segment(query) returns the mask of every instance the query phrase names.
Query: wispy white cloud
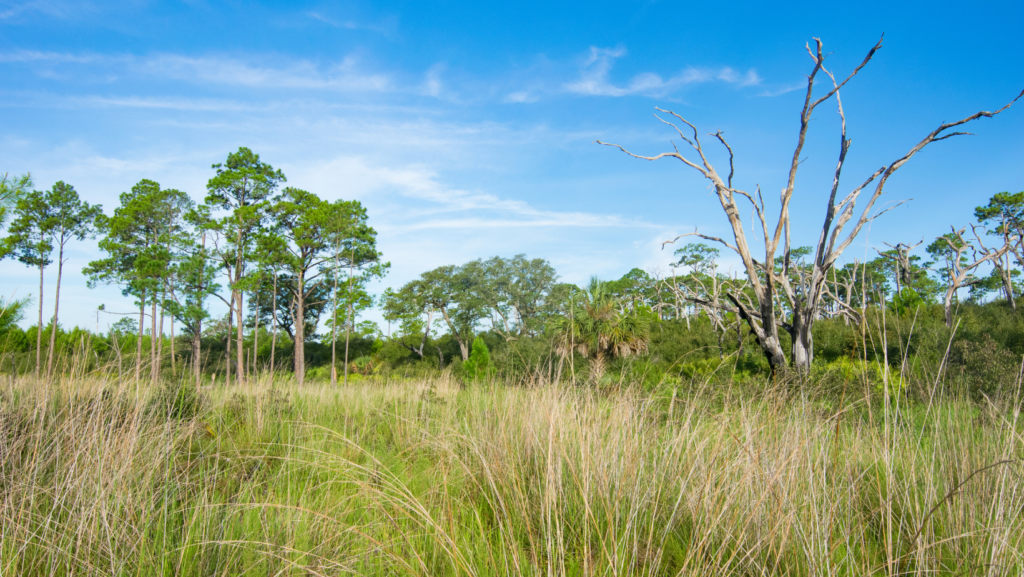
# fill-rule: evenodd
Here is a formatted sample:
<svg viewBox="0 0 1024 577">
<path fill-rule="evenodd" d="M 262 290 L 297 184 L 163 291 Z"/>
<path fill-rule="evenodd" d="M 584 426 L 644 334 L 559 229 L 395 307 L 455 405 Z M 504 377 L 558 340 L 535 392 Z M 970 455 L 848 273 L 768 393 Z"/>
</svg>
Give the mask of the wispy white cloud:
<svg viewBox="0 0 1024 577">
<path fill-rule="evenodd" d="M 87 1 L 77 2 L 69 2 L 58 0 L 29 0 L 18 2 L 0 2 L 0 21 L 17 19 L 18 17 L 35 13 L 57 18 L 65 18 L 82 11 L 90 11 L 94 9 L 93 3 Z"/>
<path fill-rule="evenodd" d="M 381 165 L 360 157 L 346 156 L 303 169 L 303 180 L 319 190 L 326 190 L 329 197 L 376 199 L 389 195 L 406 199 L 393 198 L 394 205 L 385 217 L 381 229 L 395 232 L 428 229 L 466 229 L 568 227 L 625 227 L 642 228 L 653 226 L 640 220 L 619 215 L 573 211 L 541 210 L 525 201 L 502 198 L 486 191 L 466 190 L 446 185 L 436 170 L 421 164 Z M 450 215 L 443 218 L 435 218 L 442 214 Z"/>
<path fill-rule="evenodd" d="M 538 101 L 540 97 L 536 94 L 523 90 L 510 93 L 503 98 L 503 102 L 510 103 L 530 103 Z"/>
<path fill-rule="evenodd" d="M 77 104 L 86 107 L 113 107 L 194 111 L 250 111 L 264 108 L 235 101 L 218 99 L 194 98 L 174 98 L 128 96 L 122 97 L 86 96 L 68 98 L 69 103 L 73 105 Z"/>
<path fill-rule="evenodd" d="M 387 75 L 361 72 L 358 68 L 356 58 L 346 57 L 339 63 L 324 70 L 310 61 L 294 61 L 280 67 L 258 66 L 242 60 L 220 56 L 190 57 L 172 54 L 160 54 L 133 61 L 133 68 L 150 75 L 199 83 L 216 83 L 251 87 L 276 88 L 333 89 L 347 91 L 382 91 L 390 89 L 393 84 Z"/>
<path fill-rule="evenodd" d="M 779 87 L 767 88 L 757 96 L 763 97 L 773 97 L 778 96 L 806 88 L 806 82 L 799 83 L 796 83 Z"/>
<path fill-rule="evenodd" d="M 420 89 L 420 93 L 430 96 L 439 97 L 444 87 L 441 76 L 446 67 L 445 63 L 437 63 L 428 69 L 423 83 Z"/>
<path fill-rule="evenodd" d="M 689 67 L 667 79 L 653 72 L 646 72 L 635 75 L 630 81 L 623 85 L 617 85 L 608 79 L 615 60 L 626 55 L 626 49 L 622 47 L 611 49 L 591 47 L 589 55 L 583 63 L 577 80 L 563 84 L 562 88 L 566 92 L 583 95 L 620 97 L 629 95 L 664 96 L 679 88 L 689 84 L 719 81 L 740 86 L 748 86 L 760 84 L 762 80 L 753 68 L 742 74 L 728 66 L 719 68 L 697 67 Z"/>
<path fill-rule="evenodd" d="M 338 18 L 332 16 L 322 11 L 312 11 L 304 13 L 305 15 L 327 25 L 337 28 L 352 30 L 366 30 L 387 36 L 393 35 L 397 27 L 397 18 L 393 17 L 387 17 L 377 23 L 360 22 L 352 19 Z"/>
<path fill-rule="evenodd" d="M 109 57 L 89 53 L 77 54 L 47 51 L 20 50 L 4 53 L 0 53 L 0 62 L 5 63 L 51 63 L 58 64 L 65 63 L 86 64 L 110 61 Z"/>
<path fill-rule="evenodd" d="M 93 65 L 108 78 L 131 74 L 202 84 L 217 84 L 264 88 L 315 89 L 355 92 L 382 92 L 396 89 L 391 76 L 383 73 L 363 71 L 355 57 L 347 56 L 339 62 L 324 67 L 307 60 L 295 60 L 277 59 L 278 66 L 254 63 L 255 57 L 245 59 L 218 55 L 196 56 L 162 53 L 140 56 L 122 54 L 106 55 L 19 50 L 0 54 L 0 62 L 29 64 L 39 66 L 36 71 L 39 75 L 52 75 L 53 66 L 68 65 Z"/>
</svg>

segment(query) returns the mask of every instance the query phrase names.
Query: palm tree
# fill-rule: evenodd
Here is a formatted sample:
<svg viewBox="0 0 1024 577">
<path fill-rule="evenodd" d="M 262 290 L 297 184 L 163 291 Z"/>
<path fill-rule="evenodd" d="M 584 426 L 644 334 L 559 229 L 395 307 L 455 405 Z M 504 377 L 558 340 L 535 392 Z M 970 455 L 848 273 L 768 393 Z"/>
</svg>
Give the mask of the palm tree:
<svg viewBox="0 0 1024 577">
<path fill-rule="evenodd" d="M 646 354 L 648 349 L 648 320 L 638 315 L 621 313 L 618 301 L 603 282 L 593 276 L 587 288 L 579 293 L 579 301 L 572 304 L 570 316 L 557 316 L 551 324 L 555 337 L 555 348 L 563 357 L 575 351 L 591 360 L 591 378 L 595 384 L 599 383 L 608 359 Z"/>
</svg>

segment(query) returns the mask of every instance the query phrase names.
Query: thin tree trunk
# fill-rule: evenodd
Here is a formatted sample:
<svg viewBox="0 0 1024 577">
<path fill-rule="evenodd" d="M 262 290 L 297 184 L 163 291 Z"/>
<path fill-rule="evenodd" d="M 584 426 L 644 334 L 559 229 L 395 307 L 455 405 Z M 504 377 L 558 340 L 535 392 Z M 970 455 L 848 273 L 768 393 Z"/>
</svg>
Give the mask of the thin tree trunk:
<svg viewBox="0 0 1024 577">
<path fill-rule="evenodd" d="M 58 269 L 58 275 L 55 294 L 55 305 L 50 338 L 47 363 L 47 378 L 52 377 L 53 371 L 54 353 L 58 328 L 59 296 L 62 276 L 63 256 L 63 251 L 64 247 L 62 243 L 59 250 Z"/>
<path fill-rule="evenodd" d="M 233 314 L 234 308 L 231 306 L 228 314 L 226 336 L 226 361 L 225 386 L 230 386 L 232 373 L 231 366 L 232 361 L 231 354 L 231 347 L 232 337 L 231 332 L 234 320 Z"/>
<path fill-rule="evenodd" d="M 352 321 L 352 305 L 350 300 L 348 308 L 348 319 L 346 323 L 346 332 L 345 355 L 344 383 L 346 386 L 349 372 L 349 358 L 350 336 Z M 442 369 L 443 367 L 443 357 L 442 359 Z"/>
<path fill-rule="evenodd" d="M 163 356 L 162 357 L 163 342 L 165 311 L 163 302 L 166 298 L 166 288 L 165 288 L 161 298 L 160 309 L 160 316 L 157 352 L 157 377 L 159 380 Z"/>
<path fill-rule="evenodd" d="M 294 317 L 295 333 L 294 353 L 295 357 L 294 362 L 294 372 L 299 386 L 303 385 L 305 368 L 304 357 L 304 336 L 305 338 L 304 325 L 304 273 L 300 271 L 296 279 L 296 291 L 295 308 L 296 312 Z"/>
<path fill-rule="evenodd" d="M 136 389 L 140 383 L 141 377 L 141 367 L 142 341 L 144 333 L 145 300 L 146 290 L 143 289 L 140 296 L 140 304 L 139 323 L 138 336 L 136 348 L 136 357 L 135 376 L 134 378 Z"/>
<path fill-rule="evenodd" d="M 241 290 L 237 290 L 237 310 L 238 314 L 237 323 L 237 374 L 236 378 L 239 385 L 243 385 L 246 377 L 244 358 L 244 332 L 243 309 L 243 294 Z M 242 279 L 239 271 L 238 280 Z"/>
<path fill-rule="evenodd" d="M 202 321 L 200 320 L 197 324 L 196 331 L 193 336 L 192 343 L 193 375 L 197 393 L 201 388 L 201 343 Z"/>
<path fill-rule="evenodd" d="M 276 312 L 277 290 L 277 272 L 275 269 L 274 276 L 274 285 L 272 303 L 272 336 L 271 334 L 272 343 L 270 363 L 270 371 L 271 379 L 273 382 L 275 367 L 276 342 L 277 330 L 277 317 Z"/>
<path fill-rule="evenodd" d="M 1010 262 L 1008 251 L 1005 255 L 1005 263 L 1002 256 L 993 261 L 1003 283 L 1003 291 L 1010 306 L 1012 311 L 1016 311 L 1016 304 L 1014 298 L 1009 262 Z"/>
<path fill-rule="evenodd" d="M 331 385 L 336 387 L 337 383 L 336 358 L 336 337 L 337 333 L 336 329 L 337 319 L 337 289 L 338 285 L 337 281 L 338 265 L 338 247 L 336 247 L 335 256 L 335 264 L 333 277 L 333 296 L 332 319 L 331 348 Z M 347 383 L 347 368 L 345 382 Z"/>
<path fill-rule="evenodd" d="M 41 352 L 42 334 L 44 329 L 43 324 L 43 307 L 44 295 L 43 291 L 44 285 L 44 265 L 40 263 L 39 302 L 37 340 L 36 358 L 35 375 L 37 380 L 39 379 L 41 366 Z"/>
<path fill-rule="evenodd" d="M 175 336 L 174 329 L 174 319 L 172 316 L 170 319 L 170 345 L 171 353 L 170 358 L 171 362 L 172 374 L 173 374 L 176 368 Z"/>
<path fill-rule="evenodd" d="M 352 294 L 353 269 L 354 265 L 354 248 L 350 257 L 350 275 L 348 287 L 348 318 L 346 324 L 345 364 L 344 379 L 345 386 L 347 383 L 349 368 L 349 352 L 351 327 L 354 321 L 353 317 Z M 443 369 L 443 356 L 441 363 Z"/>
<path fill-rule="evenodd" d="M 254 319 L 254 344 L 252 350 L 252 373 L 255 379 L 258 373 L 258 350 L 259 322 L 259 293 L 257 293 L 255 306 Z"/>
<path fill-rule="evenodd" d="M 159 362 L 157 356 L 157 302 L 155 292 L 151 304 L 151 359 L 150 378 L 153 385 L 157 384 L 158 374 L 158 366 Z"/>
<path fill-rule="evenodd" d="M 117 334 L 110 330 L 115 351 L 116 351 L 118 363 L 118 385 L 122 384 L 123 373 L 122 372 L 123 367 L 122 360 L 122 353 L 121 348 L 118 342 Z"/>
</svg>

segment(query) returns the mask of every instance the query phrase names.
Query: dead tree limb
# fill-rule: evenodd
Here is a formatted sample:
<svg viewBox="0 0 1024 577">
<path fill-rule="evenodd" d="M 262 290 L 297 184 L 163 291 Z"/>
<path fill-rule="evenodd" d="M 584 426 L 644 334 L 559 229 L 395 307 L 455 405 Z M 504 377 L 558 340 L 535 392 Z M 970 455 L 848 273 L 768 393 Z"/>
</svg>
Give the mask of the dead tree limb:
<svg viewBox="0 0 1024 577">
<path fill-rule="evenodd" d="M 674 143 L 673 150 L 649 156 L 634 153 L 621 145 L 597 141 L 601 145 L 614 147 L 631 157 L 652 161 L 673 157 L 709 180 L 732 230 L 732 240 L 701 234 L 696 230 L 671 240 L 692 236 L 719 243 L 733 251 L 741 258 L 750 290 L 754 294 L 758 315 L 736 303 L 740 315 L 748 322 L 773 370 L 785 368 L 787 360 L 780 342 L 778 327 L 783 326 L 792 341 L 792 365 L 802 371 L 808 370 L 812 361 L 813 347 L 811 327 L 817 314 L 829 271 L 867 224 L 894 206 L 875 213 L 875 205 L 892 175 L 929 144 L 965 133 L 950 130 L 981 118 L 992 117 L 1004 111 L 1024 94 L 994 112 L 980 111 L 954 122 L 942 123 L 898 159 L 877 169 L 837 203 L 842 172 L 852 141 L 847 137 L 845 116 L 839 90 L 862 70 L 882 46 L 881 38 L 869 51 L 861 63 L 841 83 L 824 65 L 826 59 L 820 39 L 814 38 L 815 48 L 806 46 L 814 64 L 807 81 L 796 146 L 788 170 L 786 187 L 781 190 L 778 219 L 769 227 L 759 187 L 755 196 L 732 186 L 735 173 L 734 152 L 721 131 L 711 133 L 729 155 L 729 175 L 723 179 L 707 156 L 696 126 L 674 111 L 656 108 L 655 118 L 673 129 L 695 157 L 685 156 Z M 795 290 L 790 280 L 791 226 L 790 209 L 807 134 L 814 109 L 835 95 L 841 123 L 839 154 L 813 261 L 807 274 L 800 277 L 802 286 Z M 764 257 L 760 263 L 753 257 L 751 245 L 741 219 L 740 198 L 750 203 L 762 226 Z M 815 82 L 820 72 L 831 80 L 832 89 L 814 99 Z M 856 205 L 862 193 L 873 185 L 873 189 L 859 215 L 855 218 Z M 775 271 L 775 254 L 781 255 L 781 270 Z M 785 306 L 778 306 L 780 295 Z"/>
</svg>

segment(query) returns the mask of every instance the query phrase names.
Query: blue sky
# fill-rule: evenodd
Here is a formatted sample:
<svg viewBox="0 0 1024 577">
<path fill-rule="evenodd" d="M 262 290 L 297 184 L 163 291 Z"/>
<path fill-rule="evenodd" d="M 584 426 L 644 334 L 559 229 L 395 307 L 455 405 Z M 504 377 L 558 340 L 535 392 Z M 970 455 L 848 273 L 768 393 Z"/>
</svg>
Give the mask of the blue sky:
<svg viewBox="0 0 1024 577">
<path fill-rule="evenodd" d="M 392 272 L 381 286 L 397 286 L 436 266 L 517 253 L 549 259 L 566 281 L 582 283 L 591 275 L 614 279 L 634 267 L 667 272 L 670 255 L 659 243 L 698 225 L 709 234 L 728 234 L 724 217 L 700 176 L 674 161 L 645 162 L 593 143 L 595 139 L 617 142 L 645 155 L 670 150 L 672 134 L 651 116 L 655 105 L 675 110 L 706 132 L 724 131 L 737 154 L 737 185 L 777 192 L 783 185 L 797 132 L 803 76 L 812 68 L 804 43 L 821 36 L 836 74 L 848 74 L 884 31 L 886 45 L 842 94 L 853 144 L 845 171 L 848 187 L 904 153 L 939 123 L 1003 105 L 1024 89 L 1024 6 L 1020 3 L 691 3 L 682 2 L 492 3 L 466 2 L 88 2 L 0 1 L 0 172 L 32 172 L 39 189 L 63 180 L 74 185 L 83 197 L 112 211 L 119 193 L 146 177 L 203 199 L 212 164 L 244 145 L 287 174 L 289 183 L 329 198 L 356 198 L 366 205 Z M 915 199 L 876 221 L 848 253 L 851 259 L 885 243 L 926 241 L 968 221 L 974 208 L 998 191 L 1024 189 L 1024 102 L 1000 116 L 971 125 L 974 136 L 946 140 L 926 149 L 889 182 L 886 200 Z M 794 202 L 794 242 L 809 245 L 817 236 L 838 148 L 838 117 L 828 104 L 815 115 Z M 72 249 L 62 292 L 62 322 L 93 327 L 97 305 L 131 310 L 116 289 L 87 289 L 79 270 L 98 254 L 88 241 Z M 4 296 L 35 293 L 35 272 L 9 259 L 0 263 Z"/>
</svg>

